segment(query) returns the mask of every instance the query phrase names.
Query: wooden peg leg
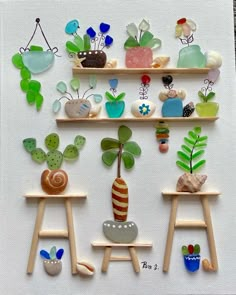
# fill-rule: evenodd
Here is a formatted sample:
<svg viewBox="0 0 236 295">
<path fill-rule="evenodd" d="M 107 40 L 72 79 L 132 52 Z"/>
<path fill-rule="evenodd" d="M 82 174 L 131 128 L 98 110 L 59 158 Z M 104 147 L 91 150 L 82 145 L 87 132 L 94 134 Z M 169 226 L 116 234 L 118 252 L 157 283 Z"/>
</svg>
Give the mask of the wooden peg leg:
<svg viewBox="0 0 236 295">
<path fill-rule="evenodd" d="M 171 252 L 172 248 L 174 232 L 175 228 L 176 216 L 178 204 L 178 195 L 174 196 L 173 195 L 172 201 L 170 217 L 168 231 L 166 243 L 164 258 L 163 269 L 164 272 L 168 272 L 169 268 Z"/>
<path fill-rule="evenodd" d="M 140 273 L 140 267 L 139 262 L 136 251 L 135 247 L 128 247 L 129 249 L 130 254 L 134 270 L 134 271 L 138 273 L 139 271 Z"/>
<path fill-rule="evenodd" d="M 68 232 L 68 236 L 70 248 L 71 264 L 71 270 L 72 274 L 76 274 L 77 272 L 76 264 L 77 264 L 76 246 L 75 239 L 74 227 L 73 220 L 73 215 L 72 210 L 71 199 L 67 198 L 65 200 L 66 212 L 67 222 Z"/>
<path fill-rule="evenodd" d="M 101 267 L 102 272 L 106 272 L 107 271 L 110 259 L 112 250 L 112 248 L 110 245 L 109 247 L 105 247 L 103 260 L 102 265 L 102 269 Z"/>
<path fill-rule="evenodd" d="M 211 259 L 211 264 L 215 272 L 218 268 L 218 264 L 216 250 L 212 224 L 210 210 L 209 206 L 208 197 L 206 196 L 202 196 L 201 199 L 204 214 L 204 218 L 207 226 L 206 231 L 207 229 L 207 234 L 209 247 Z"/>
<path fill-rule="evenodd" d="M 43 217 L 44 215 L 46 199 L 42 198 L 39 201 L 37 214 L 35 224 L 34 230 L 32 238 L 31 247 L 29 256 L 28 260 L 27 271 L 28 274 L 32 274 L 34 267 L 36 254 L 38 245 L 39 237 L 39 233 L 41 229 Z"/>
</svg>

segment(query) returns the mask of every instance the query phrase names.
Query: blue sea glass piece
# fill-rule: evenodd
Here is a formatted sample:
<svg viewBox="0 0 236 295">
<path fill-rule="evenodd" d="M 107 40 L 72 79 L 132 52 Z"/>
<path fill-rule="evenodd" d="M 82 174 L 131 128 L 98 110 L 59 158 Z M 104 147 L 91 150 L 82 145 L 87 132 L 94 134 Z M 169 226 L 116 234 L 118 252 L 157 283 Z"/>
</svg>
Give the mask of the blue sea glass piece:
<svg viewBox="0 0 236 295">
<path fill-rule="evenodd" d="M 111 36 L 107 35 L 105 38 L 105 42 L 104 40 L 106 46 L 110 46 L 113 42 L 113 38 Z"/>
<path fill-rule="evenodd" d="M 95 103 L 100 103 L 101 102 L 103 97 L 101 96 L 103 95 L 98 94 L 94 94 L 93 96 Z"/>
<path fill-rule="evenodd" d="M 101 23 L 99 27 L 100 31 L 100 32 L 104 34 L 108 32 L 110 28 L 110 25 L 105 23 Z"/>
<path fill-rule="evenodd" d="M 110 79 L 109 82 L 109 84 L 112 89 L 116 89 L 118 85 L 118 79 Z"/>
<path fill-rule="evenodd" d="M 79 24 L 78 20 L 71 20 L 73 21 L 69 21 L 66 26 L 65 28 L 65 32 L 68 34 L 72 34 L 76 33 L 77 29 L 79 28 Z"/>
<path fill-rule="evenodd" d="M 60 260 L 62 257 L 64 253 L 64 251 L 62 248 L 60 249 L 56 252 L 56 258 Z"/>
<path fill-rule="evenodd" d="M 165 117 L 182 117 L 183 115 L 183 104 L 181 99 L 179 98 L 168 98 L 168 99 L 164 101 L 162 108 L 162 116 Z"/>
<path fill-rule="evenodd" d="M 177 65 L 178 68 L 204 68 L 206 64 L 206 58 L 204 54 L 201 51 L 200 47 L 197 45 L 190 45 L 190 46 L 183 48 L 179 51 L 179 57 Z"/>
<path fill-rule="evenodd" d="M 48 252 L 44 250 L 41 250 L 40 252 L 40 256 L 45 259 L 50 259 L 50 256 Z"/>
<path fill-rule="evenodd" d="M 94 39 L 96 35 L 96 33 L 92 27 L 89 27 L 86 32 L 92 40 L 93 39 Z"/>
<path fill-rule="evenodd" d="M 123 101 L 120 101 L 116 102 L 106 102 L 105 106 L 107 113 L 110 118 L 117 118 L 121 117 L 122 113 L 123 114 L 125 106 L 125 102 Z"/>
<path fill-rule="evenodd" d="M 193 272 L 197 271 L 199 269 L 200 259 L 200 255 L 198 254 L 190 254 L 188 255 L 184 255 L 184 260 L 185 266 L 188 271 Z"/>
<path fill-rule="evenodd" d="M 54 53 L 50 51 L 27 51 L 22 54 L 22 56 L 23 62 L 26 68 L 27 67 L 30 71 L 31 73 L 36 74 L 41 73 L 47 70 L 53 65 L 54 59 Z"/>
</svg>

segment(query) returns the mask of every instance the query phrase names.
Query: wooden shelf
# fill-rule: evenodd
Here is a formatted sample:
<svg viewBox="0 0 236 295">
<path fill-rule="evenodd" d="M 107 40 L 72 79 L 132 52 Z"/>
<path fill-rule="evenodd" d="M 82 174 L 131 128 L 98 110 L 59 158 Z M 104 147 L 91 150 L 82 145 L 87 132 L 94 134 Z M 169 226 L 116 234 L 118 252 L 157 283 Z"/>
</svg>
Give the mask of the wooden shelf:
<svg viewBox="0 0 236 295">
<path fill-rule="evenodd" d="M 70 198 L 75 199 L 82 198 L 86 198 L 87 196 L 86 194 L 76 195 L 71 194 L 65 195 L 66 194 L 60 195 L 54 195 L 38 194 L 26 194 L 24 197 L 27 199 L 38 199 L 42 198 L 49 199 L 63 199 Z"/>
<path fill-rule="evenodd" d="M 90 244 L 94 247 L 152 247 L 152 242 L 144 242 L 128 243 L 119 243 L 103 242 L 99 242 L 95 241 Z"/>
<path fill-rule="evenodd" d="M 138 74 L 157 74 L 161 75 L 166 74 L 173 74 L 177 75 L 188 74 L 207 74 L 210 69 L 208 68 L 85 68 L 73 67 L 72 71 L 74 75 L 75 74 L 117 74 L 121 75 Z"/>
<path fill-rule="evenodd" d="M 208 197 L 213 196 L 219 196 L 220 194 L 221 193 L 216 191 L 206 192 L 202 191 L 193 193 L 186 192 L 182 192 L 172 191 L 174 192 L 168 191 L 164 191 L 166 192 L 162 192 L 162 196 L 165 197 L 183 196 L 210 196 Z"/>
<path fill-rule="evenodd" d="M 58 123 L 73 123 L 94 122 L 98 123 L 115 122 L 158 122 L 162 121 L 167 122 L 194 122 L 215 121 L 219 118 L 217 117 L 155 117 L 143 118 L 139 118 L 133 117 L 135 118 L 57 118 L 56 121 Z"/>
</svg>

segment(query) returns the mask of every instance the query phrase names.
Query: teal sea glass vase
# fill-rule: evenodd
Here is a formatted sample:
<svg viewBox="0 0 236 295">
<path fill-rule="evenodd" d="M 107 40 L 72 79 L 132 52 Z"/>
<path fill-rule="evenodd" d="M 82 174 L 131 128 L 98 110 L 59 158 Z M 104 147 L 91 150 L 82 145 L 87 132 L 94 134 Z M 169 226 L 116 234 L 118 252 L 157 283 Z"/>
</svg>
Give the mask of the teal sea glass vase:
<svg viewBox="0 0 236 295">
<path fill-rule="evenodd" d="M 204 68 L 206 64 L 206 59 L 205 55 L 201 52 L 201 49 L 199 45 L 190 45 L 190 46 L 183 48 L 179 51 L 179 56 L 177 64 L 177 68 Z"/>
<path fill-rule="evenodd" d="M 120 101 L 116 102 L 106 102 L 105 106 L 107 113 L 110 119 L 111 118 L 117 118 L 121 117 L 124 111 L 125 107 L 125 102 L 123 101 Z"/>
</svg>

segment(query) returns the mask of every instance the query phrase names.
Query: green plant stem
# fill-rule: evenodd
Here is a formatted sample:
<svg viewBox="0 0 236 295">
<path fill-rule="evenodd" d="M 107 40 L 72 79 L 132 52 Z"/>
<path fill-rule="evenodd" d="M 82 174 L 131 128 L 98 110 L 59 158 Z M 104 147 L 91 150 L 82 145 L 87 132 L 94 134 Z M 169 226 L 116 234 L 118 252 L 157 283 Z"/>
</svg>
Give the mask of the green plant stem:
<svg viewBox="0 0 236 295">
<path fill-rule="evenodd" d="M 122 154 L 123 144 L 120 143 L 119 148 L 118 154 L 117 169 L 117 177 L 120 178 L 121 176 L 121 158 Z"/>
<path fill-rule="evenodd" d="M 193 173 L 192 166 L 192 159 L 193 161 L 192 157 L 195 147 L 198 142 L 198 140 L 200 136 L 198 135 L 196 140 L 191 151 L 190 158 L 190 173 L 192 174 Z"/>
</svg>

